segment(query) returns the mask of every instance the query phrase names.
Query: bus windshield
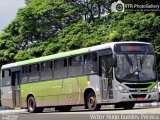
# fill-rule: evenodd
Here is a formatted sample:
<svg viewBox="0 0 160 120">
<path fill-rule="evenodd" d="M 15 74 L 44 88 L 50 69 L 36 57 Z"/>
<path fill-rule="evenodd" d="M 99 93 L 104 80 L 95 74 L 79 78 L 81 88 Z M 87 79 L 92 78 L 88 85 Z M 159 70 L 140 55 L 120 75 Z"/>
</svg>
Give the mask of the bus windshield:
<svg viewBox="0 0 160 120">
<path fill-rule="evenodd" d="M 155 80 L 156 78 L 155 59 L 154 55 L 140 54 L 117 54 L 117 66 L 115 68 L 115 74 L 117 79 L 124 81 L 148 81 Z"/>
</svg>

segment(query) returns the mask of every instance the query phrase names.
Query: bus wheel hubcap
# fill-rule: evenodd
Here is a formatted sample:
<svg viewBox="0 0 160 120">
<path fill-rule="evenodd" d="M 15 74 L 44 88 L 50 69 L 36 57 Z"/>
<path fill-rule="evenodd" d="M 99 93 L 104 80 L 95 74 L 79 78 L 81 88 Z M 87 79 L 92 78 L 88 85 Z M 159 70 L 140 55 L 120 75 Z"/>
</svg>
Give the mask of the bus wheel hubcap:
<svg viewBox="0 0 160 120">
<path fill-rule="evenodd" d="M 33 101 L 31 100 L 29 100 L 29 109 L 32 110 L 33 110 Z"/>
<path fill-rule="evenodd" d="M 95 98 L 94 97 L 90 97 L 89 100 L 89 104 L 90 108 L 94 108 L 95 104 Z"/>
</svg>

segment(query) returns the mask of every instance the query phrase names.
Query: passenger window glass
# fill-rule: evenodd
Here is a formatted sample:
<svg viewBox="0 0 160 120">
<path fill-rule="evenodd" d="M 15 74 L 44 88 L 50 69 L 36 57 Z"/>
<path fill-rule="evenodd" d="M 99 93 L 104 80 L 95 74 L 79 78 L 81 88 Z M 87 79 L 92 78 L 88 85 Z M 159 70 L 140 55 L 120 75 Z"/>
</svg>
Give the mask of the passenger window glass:
<svg viewBox="0 0 160 120">
<path fill-rule="evenodd" d="M 100 76 L 105 77 L 103 78 L 107 77 L 108 78 L 112 77 L 112 56 L 101 56 L 100 59 Z"/>
<path fill-rule="evenodd" d="M 22 68 L 22 72 L 23 74 L 27 74 L 28 72 L 28 66 L 23 66 Z"/>
<path fill-rule="evenodd" d="M 53 79 L 53 71 L 52 70 L 53 66 L 53 62 L 51 61 L 45 61 L 47 62 L 42 62 L 41 65 L 41 80 L 49 80 Z"/>
<path fill-rule="evenodd" d="M 83 60 L 83 56 L 81 55 L 77 55 L 79 56 L 70 57 L 69 60 L 69 76 L 73 76 L 82 75 L 83 73 L 83 62 L 84 64 Z"/>
<path fill-rule="evenodd" d="M 55 69 L 59 69 L 65 67 L 67 67 L 67 59 L 65 58 L 63 59 L 55 60 Z"/>
<path fill-rule="evenodd" d="M 38 63 L 36 64 L 29 65 L 29 73 L 33 73 L 39 71 L 40 68 Z"/>
<path fill-rule="evenodd" d="M 97 71 L 97 54 L 95 53 L 92 53 L 84 55 L 84 59 L 85 69 L 84 67 L 85 70 L 86 75 L 87 74 L 96 73 Z"/>
<path fill-rule="evenodd" d="M 52 69 L 53 65 L 52 61 L 48 61 L 46 62 L 42 62 L 41 65 L 41 71 L 49 70 Z"/>
<path fill-rule="evenodd" d="M 40 76 L 39 72 L 40 68 L 39 63 L 35 64 L 29 65 L 29 71 L 28 82 L 32 82 L 39 81 L 40 80 Z"/>
<path fill-rule="evenodd" d="M 82 55 L 78 55 L 80 56 L 77 56 L 69 58 L 69 62 L 70 62 L 69 66 L 76 66 L 84 64 L 83 63 Z"/>
<path fill-rule="evenodd" d="M 2 80 L 2 85 L 7 86 L 7 85 L 11 85 L 11 70 L 9 69 L 5 70 L 3 70 L 2 73 L 2 77 L 3 75 Z"/>
<path fill-rule="evenodd" d="M 67 70 L 68 72 L 67 67 L 67 58 L 62 58 L 64 59 L 55 60 L 54 63 L 55 68 L 54 73 L 55 78 L 62 78 L 67 77 Z"/>
</svg>

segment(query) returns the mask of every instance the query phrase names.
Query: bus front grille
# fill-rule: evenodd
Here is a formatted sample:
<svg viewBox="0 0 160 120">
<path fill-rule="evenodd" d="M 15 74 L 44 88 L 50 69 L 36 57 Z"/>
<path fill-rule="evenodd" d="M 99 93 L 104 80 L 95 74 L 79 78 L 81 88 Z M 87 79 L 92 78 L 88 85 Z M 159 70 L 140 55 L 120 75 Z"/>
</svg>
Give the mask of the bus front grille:
<svg viewBox="0 0 160 120">
<path fill-rule="evenodd" d="M 150 92 L 147 90 L 129 90 L 129 92 Z"/>
<path fill-rule="evenodd" d="M 146 83 L 148 84 L 124 84 L 130 88 L 146 88 L 150 86 L 151 85 L 153 84 L 148 83 L 150 84 Z"/>
<path fill-rule="evenodd" d="M 132 94 L 132 98 L 136 98 L 140 97 L 145 98 L 147 94 Z"/>
</svg>

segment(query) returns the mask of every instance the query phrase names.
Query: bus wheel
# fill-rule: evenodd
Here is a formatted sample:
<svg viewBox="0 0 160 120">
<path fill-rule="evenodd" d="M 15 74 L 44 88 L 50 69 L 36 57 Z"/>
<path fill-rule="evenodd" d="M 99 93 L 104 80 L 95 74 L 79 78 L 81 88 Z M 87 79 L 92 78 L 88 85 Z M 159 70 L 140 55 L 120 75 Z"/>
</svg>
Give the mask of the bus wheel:
<svg viewBox="0 0 160 120">
<path fill-rule="evenodd" d="M 30 96 L 27 101 L 27 104 L 28 112 L 34 113 L 39 112 L 43 112 L 43 109 L 45 108 L 37 108 L 36 106 L 36 102 L 34 97 L 32 96 Z"/>
<path fill-rule="evenodd" d="M 72 106 L 59 106 L 55 107 L 55 110 L 58 110 L 60 112 L 69 112 L 71 110 Z"/>
<path fill-rule="evenodd" d="M 123 106 L 124 109 L 128 110 L 129 109 L 133 109 L 135 105 L 135 103 L 124 103 Z"/>
<path fill-rule="evenodd" d="M 97 104 L 96 97 L 94 92 L 90 92 L 87 97 L 87 108 L 91 111 L 96 111 L 100 110 L 101 106 L 102 105 Z"/>
</svg>

